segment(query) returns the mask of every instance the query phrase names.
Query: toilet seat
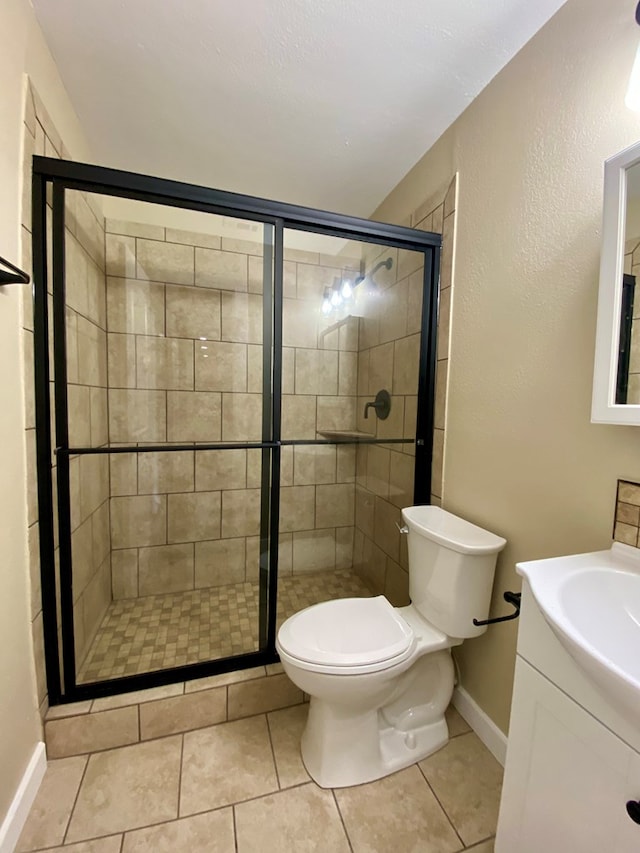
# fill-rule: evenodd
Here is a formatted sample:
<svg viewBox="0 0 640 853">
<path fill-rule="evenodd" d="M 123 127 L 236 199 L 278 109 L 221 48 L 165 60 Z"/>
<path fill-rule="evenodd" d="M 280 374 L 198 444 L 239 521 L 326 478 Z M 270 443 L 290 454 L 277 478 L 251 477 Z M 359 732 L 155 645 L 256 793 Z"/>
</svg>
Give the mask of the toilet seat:
<svg viewBox="0 0 640 853">
<path fill-rule="evenodd" d="M 277 647 L 281 656 L 289 657 L 299 668 L 331 674 L 364 674 L 386 669 L 402 662 L 413 655 L 417 642 L 413 630 L 383 595 L 372 598 L 354 598 L 333 600 L 314 605 L 299 612 L 285 621 L 278 634 Z"/>
</svg>

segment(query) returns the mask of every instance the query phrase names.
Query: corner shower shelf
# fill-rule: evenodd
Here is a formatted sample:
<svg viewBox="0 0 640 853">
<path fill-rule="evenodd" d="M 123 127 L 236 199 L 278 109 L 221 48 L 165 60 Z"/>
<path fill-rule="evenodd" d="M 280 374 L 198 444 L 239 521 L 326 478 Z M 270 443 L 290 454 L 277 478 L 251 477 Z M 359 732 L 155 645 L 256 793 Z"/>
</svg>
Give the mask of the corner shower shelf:
<svg viewBox="0 0 640 853">
<path fill-rule="evenodd" d="M 347 440 L 351 441 L 356 440 L 363 440 L 374 439 L 376 435 L 358 430 L 336 430 L 334 431 L 318 431 L 318 434 L 325 438 L 336 440 Z"/>
</svg>

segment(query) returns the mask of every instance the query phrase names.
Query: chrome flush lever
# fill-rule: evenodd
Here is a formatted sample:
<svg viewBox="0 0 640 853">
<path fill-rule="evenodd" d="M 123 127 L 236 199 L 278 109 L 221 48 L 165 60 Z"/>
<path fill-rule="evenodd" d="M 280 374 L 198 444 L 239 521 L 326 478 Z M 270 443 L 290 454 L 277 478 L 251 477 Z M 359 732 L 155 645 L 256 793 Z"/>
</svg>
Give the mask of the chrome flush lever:
<svg viewBox="0 0 640 853">
<path fill-rule="evenodd" d="M 409 530 L 407 526 L 405 525 L 401 526 L 397 521 L 395 523 L 397 528 L 401 534 L 405 535 L 408 534 Z"/>
</svg>

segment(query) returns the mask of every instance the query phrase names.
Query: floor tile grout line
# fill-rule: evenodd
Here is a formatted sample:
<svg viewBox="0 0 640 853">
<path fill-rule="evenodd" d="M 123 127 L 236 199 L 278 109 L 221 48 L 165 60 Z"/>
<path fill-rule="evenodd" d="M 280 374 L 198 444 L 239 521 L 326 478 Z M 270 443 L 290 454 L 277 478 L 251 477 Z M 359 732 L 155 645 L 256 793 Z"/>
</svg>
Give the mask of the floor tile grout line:
<svg viewBox="0 0 640 853">
<path fill-rule="evenodd" d="M 121 840 L 120 844 L 119 853 L 123 853 L 124 847 L 125 836 L 125 832 L 124 831 L 121 835 Z"/>
<path fill-rule="evenodd" d="M 340 808 L 335 789 L 331 789 L 331 793 L 335 804 L 337 809 L 340 820 L 351 853 L 353 853 L 353 846 L 346 825 L 345 821 Z"/>
<path fill-rule="evenodd" d="M 91 755 L 92 754 L 88 754 L 78 787 L 73 802 L 72 808 L 71 808 L 63 836 L 62 844 L 64 845 L 67 839 L 67 835 L 70 827 L 77 803 L 86 775 Z"/>
<path fill-rule="evenodd" d="M 283 790 L 281 784 L 280 779 L 273 741 L 270 723 L 269 718 L 269 712 L 265 713 L 265 717 L 267 728 L 272 757 L 276 776 L 276 780 L 278 785 L 278 790 Z"/>
<path fill-rule="evenodd" d="M 419 761 L 416 765 L 424 780 L 446 818 L 462 845 L 462 849 L 463 851 L 466 847 L 465 843 L 457 829 L 453 821 L 444 807 L 433 787 L 430 783 Z"/>
</svg>

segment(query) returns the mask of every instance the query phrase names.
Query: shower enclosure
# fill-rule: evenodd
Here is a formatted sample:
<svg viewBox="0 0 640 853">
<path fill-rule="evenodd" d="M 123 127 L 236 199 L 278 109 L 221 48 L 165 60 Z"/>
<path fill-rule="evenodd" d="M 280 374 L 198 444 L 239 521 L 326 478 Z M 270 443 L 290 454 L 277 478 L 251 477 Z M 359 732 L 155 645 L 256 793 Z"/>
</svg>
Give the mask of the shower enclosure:
<svg viewBox="0 0 640 853">
<path fill-rule="evenodd" d="M 35 157 L 33 182 L 34 296 L 38 486 L 46 664 L 50 702 L 56 704 L 276 661 L 275 638 L 280 621 L 299 609 L 326 598 L 384 593 L 396 604 L 408 595 L 407 562 L 397 524 L 400 506 L 429 502 L 440 235 L 88 165 Z"/>
</svg>

